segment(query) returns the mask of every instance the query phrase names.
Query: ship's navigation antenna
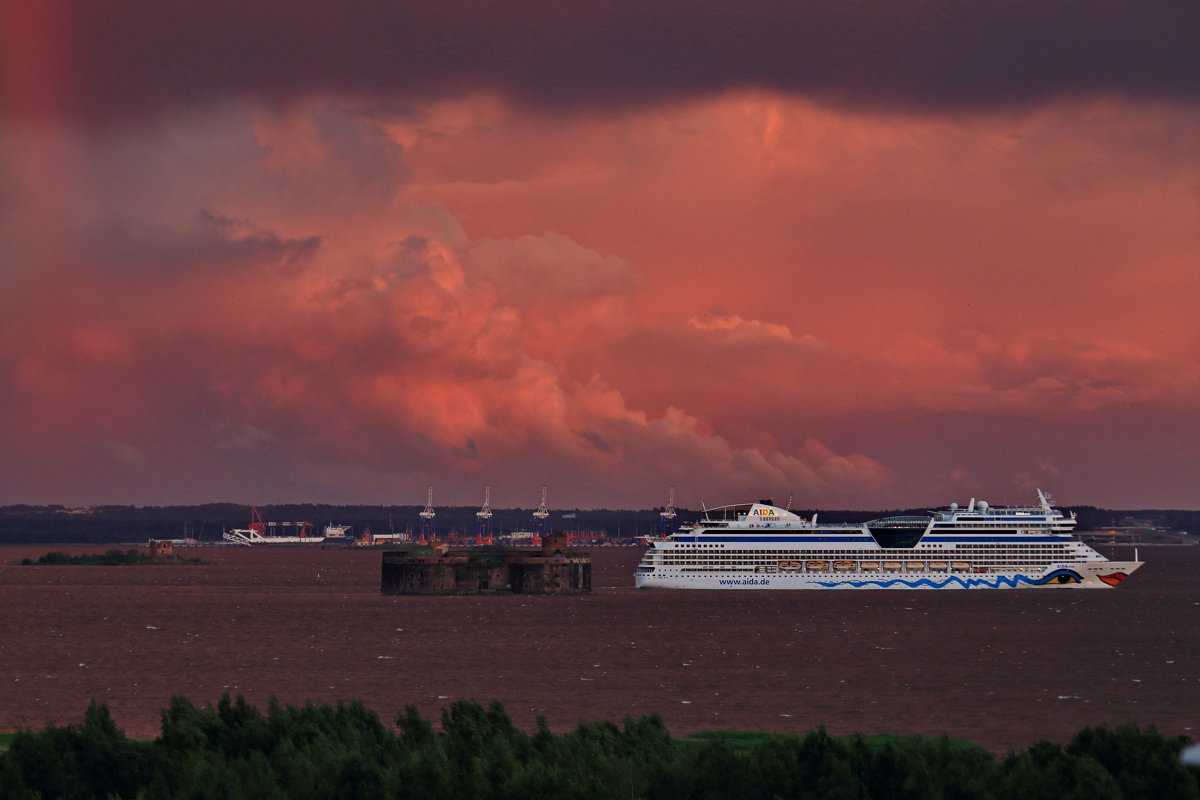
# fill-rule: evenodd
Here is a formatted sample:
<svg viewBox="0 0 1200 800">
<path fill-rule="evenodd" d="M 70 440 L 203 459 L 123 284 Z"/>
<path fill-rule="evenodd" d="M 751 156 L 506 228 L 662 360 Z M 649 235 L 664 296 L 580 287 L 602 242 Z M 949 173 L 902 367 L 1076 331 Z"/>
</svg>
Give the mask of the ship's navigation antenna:
<svg viewBox="0 0 1200 800">
<path fill-rule="evenodd" d="M 490 539 L 492 532 L 492 512 L 490 508 L 490 486 L 486 486 L 484 500 L 482 508 L 476 514 L 478 522 L 477 531 L 477 540 Z"/>
<path fill-rule="evenodd" d="M 433 521 L 436 514 L 432 505 L 433 491 L 433 485 L 429 485 L 427 491 L 427 502 L 426 506 L 419 514 L 421 521 L 421 535 L 427 539 L 433 535 Z"/>
<path fill-rule="evenodd" d="M 535 521 L 535 527 L 540 535 L 545 536 L 549 534 L 549 521 L 550 513 L 547 507 L 547 488 L 544 484 L 541 488 L 541 502 L 538 508 L 534 511 L 532 515 Z"/>
<path fill-rule="evenodd" d="M 669 493 L 668 502 L 664 511 L 660 515 L 660 526 L 664 535 L 668 535 L 673 532 L 677 515 L 674 505 L 675 485 L 669 486 Z"/>
<path fill-rule="evenodd" d="M 1040 506 L 1044 511 L 1049 512 L 1051 511 L 1053 503 L 1052 499 L 1049 494 L 1045 493 L 1040 488 L 1036 490 L 1040 501 Z"/>
</svg>

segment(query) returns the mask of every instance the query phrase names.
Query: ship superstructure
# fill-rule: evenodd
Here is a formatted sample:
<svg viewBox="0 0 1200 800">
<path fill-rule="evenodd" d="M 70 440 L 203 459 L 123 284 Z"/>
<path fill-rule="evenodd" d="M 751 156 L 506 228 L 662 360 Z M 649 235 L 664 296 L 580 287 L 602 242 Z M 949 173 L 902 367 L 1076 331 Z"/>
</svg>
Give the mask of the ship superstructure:
<svg viewBox="0 0 1200 800">
<path fill-rule="evenodd" d="M 1114 587 L 1143 564 L 1138 561 L 1113 562 L 1073 536 L 1076 519 L 1054 508 L 1049 497 L 1038 489 L 1038 506 L 994 508 L 982 501 L 919 515 L 882 518 L 861 524 L 822 524 L 766 502 L 707 508 L 701 520 L 653 542 L 634 573 L 637 587 L 716 589 L 951 588 L 1101 588 Z"/>
<path fill-rule="evenodd" d="M 292 544 L 321 544 L 328 538 L 344 541 L 348 526 L 335 526 L 331 524 L 325 528 L 324 533 L 319 535 L 315 533 L 313 524 L 309 522 L 282 522 L 264 521 L 256 507 L 251 507 L 251 522 L 246 529 L 234 529 L 224 532 L 222 536 L 226 542 L 246 546 Z"/>
</svg>

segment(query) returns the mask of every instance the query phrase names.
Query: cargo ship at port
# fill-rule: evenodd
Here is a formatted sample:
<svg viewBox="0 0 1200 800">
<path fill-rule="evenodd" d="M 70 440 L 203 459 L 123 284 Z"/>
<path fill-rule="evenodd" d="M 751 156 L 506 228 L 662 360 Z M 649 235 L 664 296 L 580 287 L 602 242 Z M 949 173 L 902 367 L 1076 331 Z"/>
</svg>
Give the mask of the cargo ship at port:
<svg viewBox="0 0 1200 800">
<path fill-rule="evenodd" d="M 246 546 L 271 545 L 306 545 L 330 543 L 344 543 L 348 541 L 347 534 L 349 526 L 329 524 L 319 535 L 311 522 L 265 522 L 255 507 L 251 507 L 251 520 L 247 528 L 225 531 L 222 535 L 223 540 L 228 543 Z"/>
<path fill-rule="evenodd" d="M 653 540 L 635 571 L 635 585 L 640 588 L 704 589 L 916 589 L 1113 588 L 1143 565 L 1138 561 L 1111 561 L 1074 536 L 1075 518 L 1054 508 L 1049 497 L 1038 489 L 1038 506 L 992 508 L 985 500 L 919 515 L 882 518 L 861 524 L 818 524 L 816 514 L 810 520 L 767 502 L 733 505 L 705 510 L 701 519 L 662 539 Z"/>
</svg>

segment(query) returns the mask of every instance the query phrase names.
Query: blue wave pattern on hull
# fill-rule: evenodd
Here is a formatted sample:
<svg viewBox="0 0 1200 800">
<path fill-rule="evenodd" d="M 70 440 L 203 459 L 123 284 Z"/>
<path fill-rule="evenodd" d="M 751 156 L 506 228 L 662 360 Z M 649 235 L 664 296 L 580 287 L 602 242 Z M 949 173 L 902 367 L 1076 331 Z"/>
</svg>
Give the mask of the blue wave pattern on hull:
<svg viewBox="0 0 1200 800">
<path fill-rule="evenodd" d="M 902 579 L 824 582 L 816 582 L 820 585 L 829 588 L 844 586 L 859 588 L 870 586 L 885 588 L 901 585 L 911 588 L 944 588 L 955 582 L 964 588 L 984 587 L 997 588 L 1006 585 L 1011 588 L 1023 583 L 1036 586 L 1058 581 L 1063 577 L 1069 578 L 1069 582 L 1082 582 L 1082 577 L 1073 570 L 1060 569 L 1040 578 L 1031 578 L 1025 575 L 1005 576 L 997 576 L 994 581 L 984 578 L 962 578 L 958 576 L 952 576 L 940 583 L 927 578 L 911 581 Z"/>
</svg>

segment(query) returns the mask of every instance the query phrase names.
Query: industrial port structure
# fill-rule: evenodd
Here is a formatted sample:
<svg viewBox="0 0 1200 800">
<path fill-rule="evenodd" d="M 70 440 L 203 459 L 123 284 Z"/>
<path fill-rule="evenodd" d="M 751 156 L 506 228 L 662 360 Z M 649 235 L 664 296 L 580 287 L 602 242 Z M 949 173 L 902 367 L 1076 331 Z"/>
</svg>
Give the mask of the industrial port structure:
<svg viewBox="0 0 1200 800">
<path fill-rule="evenodd" d="M 536 547 L 554 530 L 551 512 L 547 504 L 548 486 L 541 485 L 540 502 L 524 523 L 514 520 L 513 510 L 494 511 L 491 504 L 491 486 L 484 486 L 483 503 L 470 523 L 461 512 L 451 508 L 450 520 L 442 519 L 442 530 L 438 530 L 439 511 L 434 507 L 433 485 L 428 485 L 424 506 L 417 505 L 416 526 L 408 523 L 398 529 L 393 523 L 390 511 L 385 532 L 374 532 L 368 524 L 353 530 L 351 525 L 329 523 L 321 530 L 309 521 L 284 522 L 266 521 L 255 506 L 250 507 L 250 522 L 246 526 L 223 531 L 220 543 L 247 546 L 299 545 L 330 548 L 345 547 L 399 548 L 446 542 L 454 548 L 503 546 Z M 635 528 L 634 534 L 622 538 L 619 521 L 615 536 L 596 522 L 580 525 L 577 511 L 561 512 L 562 526 L 571 528 L 560 532 L 567 537 L 566 547 L 629 545 L 642 542 L 646 537 Z M 669 535 L 676 525 L 677 514 L 674 507 L 674 489 L 672 485 L 665 511 L 659 514 L 658 536 Z M 493 516 L 504 519 L 508 529 L 493 527 Z M 188 537 L 176 541 L 181 544 L 198 542 Z M 652 522 L 648 527 L 653 533 L 654 527 Z"/>
</svg>

